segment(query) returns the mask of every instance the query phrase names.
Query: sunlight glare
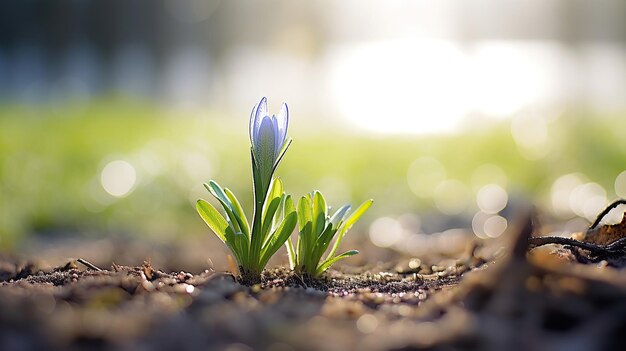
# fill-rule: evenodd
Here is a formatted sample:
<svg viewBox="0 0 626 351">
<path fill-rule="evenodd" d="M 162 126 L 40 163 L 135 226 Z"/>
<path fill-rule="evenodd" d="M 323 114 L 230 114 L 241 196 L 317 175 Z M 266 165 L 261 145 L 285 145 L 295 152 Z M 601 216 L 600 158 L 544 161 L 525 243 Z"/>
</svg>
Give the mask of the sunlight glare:
<svg viewBox="0 0 626 351">
<path fill-rule="evenodd" d="M 399 40 L 360 45 L 341 50 L 332 74 L 332 86 L 340 111 L 355 124 L 367 130 L 385 133 L 431 133 L 452 131 L 467 109 L 462 76 L 463 54 L 453 43 L 439 40 Z"/>
<path fill-rule="evenodd" d="M 533 42 L 483 41 L 466 47 L 450 40 L 399 39 L 364 44 L 341 46 L 332 51 L 330 75 L 331 91 L 340 112 L 358 127 L 378 133 L 412 133 L 425 134 L 454 132 L 468 123 L 464 123 L 469 116 L 476 114 L 492 118 L 506 118 L 526 107 L 545 104 L 559 99 L 559 84 L 563 79 L 568 56 L 563 46 L 553 42 Z"/>
</svg>

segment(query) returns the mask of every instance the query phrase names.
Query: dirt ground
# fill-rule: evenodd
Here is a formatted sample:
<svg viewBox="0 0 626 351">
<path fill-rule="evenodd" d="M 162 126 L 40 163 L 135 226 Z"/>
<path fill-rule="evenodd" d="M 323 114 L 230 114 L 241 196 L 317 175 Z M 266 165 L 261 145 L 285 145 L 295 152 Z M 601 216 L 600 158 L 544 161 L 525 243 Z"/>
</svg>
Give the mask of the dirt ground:
<svg viewBox="0 0 626 351">
<path fill-rule="evenodd" d="M 35 261 L 20 261 L 6 256 L 0 258 L 0 350 L 266 350 L 270 351 L 315 350 L 614 350 L 626 344 L 626 275 L 622 268 L 623 247 L 614 247 L 608 252 L 573 245 L 528 242 L 533 230 L 529 220 L 512 230 L 503 249 L 491 250 L 487 244 L 474 245 L 458 258 L 435 261 L 412 259 L 354 268 L 344 266 L 315 281 L 291 274 L 287 268 L 279 267 L 265 271 L 261 285 L 241 285 L 231 273 L 207 270 L 199 274 L 182 272 L 166 273 L 147 263 L 140 267 L 114 266 L 104 271 L 73 261 L 55 268 L 39 267 Z M 604 243 L 590 231 L 578 241 L 605 246 L 620 240 L 620 226 L 593 229 L 618 235 Z"/>
</svg>

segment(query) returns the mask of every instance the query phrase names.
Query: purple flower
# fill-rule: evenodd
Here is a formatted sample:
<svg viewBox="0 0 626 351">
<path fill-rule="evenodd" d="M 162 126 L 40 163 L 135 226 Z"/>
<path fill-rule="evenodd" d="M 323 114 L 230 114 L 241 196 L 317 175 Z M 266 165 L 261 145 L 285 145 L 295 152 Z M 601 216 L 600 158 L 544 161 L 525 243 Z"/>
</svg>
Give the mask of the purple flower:
<svg viewBox="0 0 626 351">
<path fill-rule="evenodd" d="M 283 103 L 278 116 L 273 115 L 270 117 L 267 106 L 267 100 L 264 96 L 259 103 L 254 106 L 250 118 L 249 128 L 252 150 L 257 166 L 261 169 L 268 169 L 273 170 L 279 159 L 287 140 L 288 117 L 289 119 L 287 104 Z"/>
</svg>

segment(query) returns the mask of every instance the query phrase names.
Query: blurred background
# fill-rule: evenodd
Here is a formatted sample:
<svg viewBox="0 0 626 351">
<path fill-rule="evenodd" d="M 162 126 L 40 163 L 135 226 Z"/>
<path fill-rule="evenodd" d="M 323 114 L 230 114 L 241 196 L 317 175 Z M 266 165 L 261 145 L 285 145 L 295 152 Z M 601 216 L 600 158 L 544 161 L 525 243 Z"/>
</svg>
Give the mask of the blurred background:
<svg viewBox="0 0 626 351">
<path fill-rule="evenodd" d="M 101 263 L 112 257 L 128 264 L 148 258 L 156 260 L 173 245 L 190 248 L 179 259 L 222 267 L 227 253 L 194 211 L 195 200 L 210 197 L 201 184 L 212 178 L 232 189 L 251 210 L 248 120 L 251 108 L 263 95 L 268 97 L 271 111 L 277 112 L 282 101 L 289 103 L 291 147 L 278 171 L 290 193 L 298 196 L 315 188 L 321 190 L 333 206 L 375 198 L 375 204 L 350 235 L 350 245 L 381 259 L 394 250 L 410 256 L 420 256 L 435 247 L 461 250 L 466 239 L 501 237 L 521 208 L 534 203 L 552 230 L 580 230 L 612 199 L 626 196 L 626 5 L 623 0 L 574 1 L 570 0 L 321 1 L 315 2 L 267 1 L 134 0 L 90 1 L 0 1 L 0 246 L 3 251 L 38 255 L 52 250 L 62 257 L 82 255 Z"/>
</svg>

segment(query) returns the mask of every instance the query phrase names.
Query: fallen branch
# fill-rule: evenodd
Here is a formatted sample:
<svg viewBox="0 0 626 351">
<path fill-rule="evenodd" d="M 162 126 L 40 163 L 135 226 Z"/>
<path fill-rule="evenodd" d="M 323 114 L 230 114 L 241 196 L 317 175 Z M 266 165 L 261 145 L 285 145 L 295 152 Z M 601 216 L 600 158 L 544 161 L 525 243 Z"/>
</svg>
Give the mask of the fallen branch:
<svg viewBox="0 0 626 351">
<path fill-rule="evenodd" d="M 544 237 L 534 237 L 528 238 L 527 245 L 528 243 L 528 250 L 541 246 L 551 244 L 565 245 L 571 248 L 577 248 L 589 251 L 590 254 L 599 257 L 621 256 L 626 255 L 626 237 L 622 237 L 607 245 L 602 245 L 576 240 L 571 238 L 551 236 L 546 236 Z M 626 204 L 626 199 L 618 199 L 606 207 L 597 217 L 587 230 L 587 234 L 591 231 L 595 230 L 600 224 L 604 217 L 617 207 Z"/>
<path fill-rule="evenodd" d="M 593 255 L 607 257 L 626 254 L 626 238 L 621 238 L 608 245 L 600 245 L 584 242 L 569 238 L 561 237 L 547 236 L 545 237 L 533 237 L 528 239 L 528 249 L 530 250 L 537 247 L 550 244 L 557 244 L 580 248 L 581 249 L 589 251 Z"/>
</svg>

